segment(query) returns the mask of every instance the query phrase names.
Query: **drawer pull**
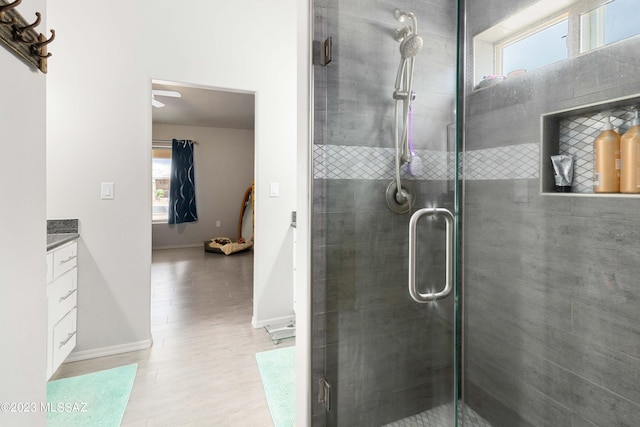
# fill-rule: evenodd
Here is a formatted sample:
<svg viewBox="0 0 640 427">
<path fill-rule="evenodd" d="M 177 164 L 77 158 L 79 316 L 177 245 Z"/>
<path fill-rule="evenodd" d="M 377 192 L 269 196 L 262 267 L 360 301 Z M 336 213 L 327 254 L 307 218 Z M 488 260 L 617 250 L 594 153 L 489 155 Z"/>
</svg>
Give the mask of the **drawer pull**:
<svg viewBox="0 0 640 427">
<path fill-rule="evenodd" d="M 65 263 L 69 262 L 75 258 L 76 258 L 76 255 L 70 255 L 67 259 L 59 261 L 59 265 L 67 264 Z"/>
<path fill-rule="evenodd" d="M 77 289 L 72 289 L 72 290 L 68 292 L 65 296 L 61 297 L 60 296 L 59 302 L 61 302 L 67 299 L 76 292 Z"/>
<path fill-rule="evenodd" d="M 72 332 L 74 333 L 69 333 L 66 339 L 65 340 L 60 342 L 59 344 L 59 348 L 61 348 L 65 345 L 76 335 L 76 331 Z"/>
</svg>

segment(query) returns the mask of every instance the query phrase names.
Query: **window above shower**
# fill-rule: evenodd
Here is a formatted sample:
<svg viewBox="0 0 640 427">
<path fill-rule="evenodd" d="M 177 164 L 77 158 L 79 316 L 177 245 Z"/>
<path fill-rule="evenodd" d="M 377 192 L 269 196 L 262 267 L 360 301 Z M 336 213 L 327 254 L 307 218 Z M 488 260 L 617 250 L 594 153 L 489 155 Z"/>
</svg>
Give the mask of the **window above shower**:
<svg viewBox="0 0 640 427">
<path fill-rule="evenodd" d="M 640 15 L 637 11 L 637 0 L 541 0 L 532 6 L 517 13 L 474 37 L 474 85 L 479 88 L 538 69 L 553 63 L 578 56 L 591 50 L 640 34 Z"/>
</svg>

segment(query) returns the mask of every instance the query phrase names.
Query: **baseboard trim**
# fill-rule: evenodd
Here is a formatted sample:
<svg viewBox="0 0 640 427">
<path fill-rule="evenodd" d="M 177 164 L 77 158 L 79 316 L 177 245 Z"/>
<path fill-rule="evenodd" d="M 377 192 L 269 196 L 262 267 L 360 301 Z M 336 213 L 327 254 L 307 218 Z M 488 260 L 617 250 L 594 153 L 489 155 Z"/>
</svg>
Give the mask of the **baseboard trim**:
<svg viewBox="0 0 640 427">
<path fill-rule="evenodd" d="M 275 318 L 268 319 L 259 321 L 256 321 L 255 317 L 252 317 L 252 326 L 257 329 L 262 328 L 268 325 L 272 325 L 276 324 L 287 323 L 293 320 L 297 317 L 293 314 L 292 315 Z"/>
<path fill-rule="evenodd" d="M 79 351 L 77 352 L 74 351 L 66 358 L 65 363 L 78 361 L 113 355 L 135 351 L 147 349 L 151 347 L 153 343 L 152 337 L 141 341 L 118 345 L 88 350 Z"/>
<path fill-rule="evenodd" d="M 152 250 L 157 250 L 176 249 L 190 248 L 197 247 L 203 247 L 204 243 L 202 242 L 196 244 L 196 243 L 180 245 L 159 246 L 152 246 Z"/>
</svg>

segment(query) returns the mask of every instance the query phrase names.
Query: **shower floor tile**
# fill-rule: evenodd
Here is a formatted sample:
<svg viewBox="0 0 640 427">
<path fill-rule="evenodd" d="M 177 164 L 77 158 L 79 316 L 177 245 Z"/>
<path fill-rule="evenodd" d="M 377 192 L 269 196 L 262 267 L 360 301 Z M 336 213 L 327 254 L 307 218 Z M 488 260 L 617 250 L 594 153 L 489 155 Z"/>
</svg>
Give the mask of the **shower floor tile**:
<svg viewBox="0 0 640 427">
<path fill-rule="evenodd" d="M 446 404 L 389 424 L 383 427 L 453 427 L 451 416 L 452 404 Z M 485 420 L 468 406 L 465 410 L 460 427 L 492 427 L 490 423 Z"/>
</svg>

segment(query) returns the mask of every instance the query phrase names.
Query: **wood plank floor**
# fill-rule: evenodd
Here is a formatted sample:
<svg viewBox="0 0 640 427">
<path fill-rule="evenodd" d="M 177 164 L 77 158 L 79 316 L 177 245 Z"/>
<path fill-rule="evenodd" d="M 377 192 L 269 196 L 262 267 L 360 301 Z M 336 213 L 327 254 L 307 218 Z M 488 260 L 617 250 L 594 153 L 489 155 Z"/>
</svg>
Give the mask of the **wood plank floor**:
<svg viewBox="0 0 640 427">
<path fill-rule="evenodd" d="M 131 363 L 138 363 L 138 372 L 122 425 L 134 427 L 149 426 L 273 426 L 254 353 L 294 345 L 294 339 L 285 340 L 275 346 L 264 329 L 254 329 L 251 325 L 253 302 L 253 253 L 249 251 L 228 256 L 206 253 L 200 247 L 154 251 L 152 264 L 151 303 L 151 327 L 154 344 L 150 349 L 71 363 L 63 364 L 51 379 L 56 379 L 93 372 Z"/>
</svg>

